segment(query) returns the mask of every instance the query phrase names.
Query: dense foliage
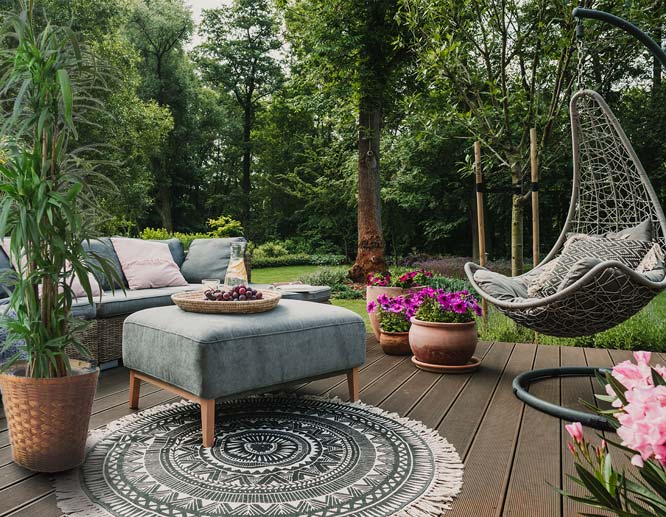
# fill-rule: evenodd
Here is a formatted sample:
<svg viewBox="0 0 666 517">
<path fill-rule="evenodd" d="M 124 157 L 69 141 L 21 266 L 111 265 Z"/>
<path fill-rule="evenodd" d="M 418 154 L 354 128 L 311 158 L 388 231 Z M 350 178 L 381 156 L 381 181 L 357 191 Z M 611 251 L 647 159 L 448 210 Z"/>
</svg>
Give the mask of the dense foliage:
<svg viewBox="0 0 666 517">
<path fill-rule="evenodd" d="M 107 86 L 97 94 L 107 113 L 90 112 L 90 128 L 80 135 L 81 144 L 105 141 L 99 172 L 111 182 L 97 181 L 96 196 L 105 213 L 95 222 L 104 233 L 139 235 L 145 228 L 163 228 L 170 233 L 209 233 L 207 221 L 223 214 L 243 223 L 245 235 L 258 245 L 268 241 L 299 240 L 303 254 L 356 256 L 358 179 L 378 180 L 381 214 L 386 253 L 392 257 L 419 253 L 473 256 L 476 208 L 471 170 L 473 141 L 480 138 L 488 186 L 515 187 L 517 193 L 487 195 L 487 246 L 492 259 L 514 257 L 514 269 L 530 259 L 529 180 L 529 127 L 537 128 L 541 177 L 541 239 L 544 252 L 555 241 L 568 207 L 571 169 L 566 106 L 575 83 L 576 57 L 571 10 L 577 2 L 552 2 L 544 0 L 371 0 L 367 2 L 311 0 L 234 0 L 202 13 L 198 27 L 186 0 L 35 0 L 38 22 L 71 23 L 107 66 Z M 616 111 L 660 194 L 666 187 L 662 133 L 666 116 L 666 91 L 659 68 L 639 45 L 615 29 L 593 22 L 586 23 L 586 85 L 601 91 Z M 659 39 L 666 9 L 661 2 L 599 1 L 593 5 L 630 19 Z M 15 5 L 16 0 L 0 0 L 0 7 Z M 369 146 L 360 156 L 359 138 Z"/>
</svg>

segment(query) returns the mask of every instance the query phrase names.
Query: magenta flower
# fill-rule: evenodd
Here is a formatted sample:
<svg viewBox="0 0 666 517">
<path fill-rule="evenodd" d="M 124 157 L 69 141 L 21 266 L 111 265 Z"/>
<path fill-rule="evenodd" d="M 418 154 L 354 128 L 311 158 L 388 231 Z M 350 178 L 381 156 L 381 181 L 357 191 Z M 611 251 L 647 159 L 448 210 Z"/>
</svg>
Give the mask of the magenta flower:
<svg viewBox="0 0 666 517">
<path fill-rule="evenodd" d="M 370 313 L 374 313 L 376 310 L 378 306 L 376 302 L 372 301 L 367 304 L 367 312 Z"/>
</svg>

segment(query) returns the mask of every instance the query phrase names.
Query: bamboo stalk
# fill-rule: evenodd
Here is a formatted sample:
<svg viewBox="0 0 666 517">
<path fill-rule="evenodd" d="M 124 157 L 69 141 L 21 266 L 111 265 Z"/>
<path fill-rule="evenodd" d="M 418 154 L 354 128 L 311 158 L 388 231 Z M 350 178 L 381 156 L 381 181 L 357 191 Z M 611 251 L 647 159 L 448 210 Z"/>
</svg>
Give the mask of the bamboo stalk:
<svg viewBox="0 0 666 517">
<path fill-rule="evenodd" d="M 474 142 L 475 176 L 477 211 L 478 237 L 479 243 L 479 264 L 483 267 L 486 263 L 485 228 L 484 202 L 483 187 L 483 175 L 481 163 L 481 145 L 479 141 Z M 484 324 L 487 324 L 488 314 L 488 306 L 486 300 L 482 298 L 482 308 Z"/>
</svg>

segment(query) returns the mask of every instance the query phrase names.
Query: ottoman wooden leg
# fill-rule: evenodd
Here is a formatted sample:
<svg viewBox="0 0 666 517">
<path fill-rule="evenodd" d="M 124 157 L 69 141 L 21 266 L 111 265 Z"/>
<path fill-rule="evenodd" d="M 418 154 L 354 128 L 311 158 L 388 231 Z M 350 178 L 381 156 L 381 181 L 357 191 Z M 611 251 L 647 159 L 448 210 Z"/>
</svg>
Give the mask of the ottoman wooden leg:
<svg viewBox="0 0 666 517">
<path fill-rule="evenodd" d="M 215 434 L 215 399 L 204 399 L 200 401 L 201 409 L 202 439 L 203 447 L 208 448 L 213 446 Z"/>
<path fill-rule="evenodd" d="M 359 379 L 358 368 L 353 368 L 347 372 L 347 379 L 348 383 L 349 397 L 351 401 L 358 401 L 360 397 L 359 396 Z"/>
<path fill-rule="evenodd" d="M 138 409 L 140 393 L 140 389 L 141 379 L 137 378 L 134 371 L 130 369 L 129 390 L 129 409 Z"/>
</svg>

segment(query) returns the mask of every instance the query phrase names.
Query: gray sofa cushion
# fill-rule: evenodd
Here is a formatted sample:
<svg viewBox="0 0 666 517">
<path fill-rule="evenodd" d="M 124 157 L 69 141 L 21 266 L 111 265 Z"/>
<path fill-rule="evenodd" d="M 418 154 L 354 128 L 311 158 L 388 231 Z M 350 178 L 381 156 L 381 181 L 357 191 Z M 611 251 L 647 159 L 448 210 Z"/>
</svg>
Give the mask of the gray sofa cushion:
<svg viewBox="0 0 666 517">
<path fill-rule="evenodd" d="M 11 282 L 11 276 L 13 273 L 13 269 L 10 261 L 7 255 L 4 251 L 2 247 L 0 247 L 0 299 L 8 298 L 12 291 Z"/>
<path fill-rule="evenodd" d="M 365 326 L 361 317 L 350 311 L 339 307 L 302 301 L 282 300 L 274 310 L 250 316 L 241 314 L 211 315 L 184 312 L 176 306 L 145 310 L 129 316 L 125 322 L 123 333 L 123 364 L 201 397 L 216 398 L 348 369 L 359 366 L 365 362 Z"/>
<path fill-rule="evenodd" d="M 95 318 L 97 314 L 96 309 L 96 303 L 90 304 L 86 299 L 82 299 L 73 302 L 72 307 L 72 315 L 75 317 L 87 320 L 90 320 Z M 96 297 L 96 300 L 99 300 L 99 297 Z"/>
<path fill-rule="evenodd" d="M 110 238 L 108 237 L 100 237 L 100 238 L 84 242 L 84 249 L 93 252 L 106 259 L 118 275 L 122 282 L 114 281 L 113 283 L 115 289 L 120 289 L 128 286 L 124 276 L 120 262 L 116 254 Z M 103 291 L 111 290 L 111 285 L 110 280 L 104 274 L 100 274 L 99 277 L 100 285 Z"/>
<path fill-rule="evenodd" d="M 96 318 L 108 318 L 130 314 L 144 309 L 172 305 L 171 295 L 178 292 L 187 291 L 195 289 L 201 289 L 200 285 L 188 286 L 167 287 L 151 289 L 127 290 L 124 292 L 117 290 L 113 293 L 109 291 L 105 291 L 102 296 L 101 302 L 97 299 L 95 304 L 96 312 Z"/>
<path fill-rule="evenodd" d="M 185 255 L 184 248 L 180 239 L 176 238 L 171 238 L 169 239 L 152 239 L 153 241 L 158 242 L 162 242 L 168 244 L 171 254 L 175 263 L 177 264 L 179 268 L 182 267 L 183 263 L 185 259 Z"/>
<path fill-rule="evenodd" d="M 232 242 L 246 242 L 244 238 L 240 237 L 232 238 L 206 239 L 197 239 L 193 240 L 181 268 L 181 271 L 185 279 L 190 283 L 199 283 L 204 279 L 218 279 L 223 282 L 229 262 L 231 249 L 230 246 Z"/>
<path fill-rule="evenodd" d="M 528 292 L 527 284 L 522 279 L 516 278 L 508 277 L 498 273 L 481 269 L 474 272 L 474 279 L 482 290 L 497 299 L 502 300 L 511 300 L 517 298 L 528 298 Z"/>
</svg>

